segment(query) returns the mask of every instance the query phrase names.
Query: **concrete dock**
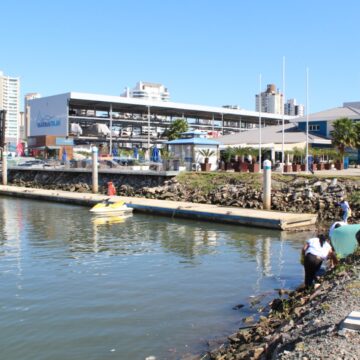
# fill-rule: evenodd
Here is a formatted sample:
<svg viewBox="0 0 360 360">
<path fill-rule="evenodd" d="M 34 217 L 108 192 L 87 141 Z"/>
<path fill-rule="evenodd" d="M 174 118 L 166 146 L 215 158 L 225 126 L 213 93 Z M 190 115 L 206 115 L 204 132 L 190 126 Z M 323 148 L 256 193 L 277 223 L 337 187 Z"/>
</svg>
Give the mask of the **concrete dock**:
<svg viewBox="0 0 360 360">
<path fill-rule="evenodd" d="M 163 215 L 166 216 L 233 224 L 284 230 L 311 226 L 316 223 L 317 214 L 302 214 L 239 208 L 233 207 L 221 207 L 216 205 L 151 199 L 143 198 L 116 196 L 112 196 L 112 201 L 123 201 L 136 212 L 140 212 Z M 107 195 L 84 193 L 69 192 L 57 190 L 50 190 L 0 185 L 0 195 L 11 196 L 25 198 L 81 205 L 90 207 L 103 200 L 109 198 Z"/>
</svg>

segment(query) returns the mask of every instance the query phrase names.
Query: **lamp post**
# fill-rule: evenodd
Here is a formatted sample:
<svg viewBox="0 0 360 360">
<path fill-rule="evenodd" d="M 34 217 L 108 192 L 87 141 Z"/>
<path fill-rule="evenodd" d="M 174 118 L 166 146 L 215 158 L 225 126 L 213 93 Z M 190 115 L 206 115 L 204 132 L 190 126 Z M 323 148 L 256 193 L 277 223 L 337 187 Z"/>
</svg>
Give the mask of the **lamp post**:
<svg viewBox="0 0 360 360">
<path fill-rule="evenodd" d="M 309 172 L 309 138 L 308 140 L 309 134 L 309 96 L 308 92 L 309 82 L 309 70 L 310 69 L 306 68 L 306 164 L 305 171 L 308 172 Z"/>
<path fill-rule="evenodd" d="M 94 193 L 98 193 L 98 149 L 95 145 L 91 148 L 92 152 L 92 192 Z"/>
<path fill-rule="evenodd" d="M 282 162 L 281 160 L 282 164 L 281 168 L 282 170 L 282 174 L 284 171 L 284 159 L 285 161 L 284 154 L 285 135 L 284 123 L 285 107 L 284 101 L 286 101 L 285 98 L 285 57 L 283 57 L 283 70 L 282 74 L 283 86 L 283 96 L 282 115 Z"/>
<path fill-rule="evenodd" d="M 148 106 L 148 129 L 147 144 L 148 149 L 150 149 L 150 123 L 151 117 L 150 110 L 150 106 Z"/>
<path fill-rule="evenodd" d="M 259 76 L 259 172 L 261 172 L 261 163 L 262 163 L 261 158 L 261 154 L 262 136 L 262 127 L 261 108 L 261 79 L 262 77 L 260 73 Z"/>
</svg>

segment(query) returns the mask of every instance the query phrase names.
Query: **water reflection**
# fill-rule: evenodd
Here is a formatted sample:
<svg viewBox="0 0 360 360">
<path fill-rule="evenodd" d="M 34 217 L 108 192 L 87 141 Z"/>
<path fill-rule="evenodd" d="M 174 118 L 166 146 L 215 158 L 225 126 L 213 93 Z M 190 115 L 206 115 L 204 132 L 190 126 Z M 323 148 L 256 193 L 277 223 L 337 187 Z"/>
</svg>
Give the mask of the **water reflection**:
<svg viewBox="0 0 360 360">
<path fill-rule="evenodd" d="M 289 236 L 288 234 L 266 229 L 260 231 L 245 227 L 223 226 L 210 223 L 170 219 L 165 217 L 147 216 L 137 214 L 132 218 L 126 218 L 117 216 L 109 217 L 93 217 L 86 208 L 61 205 L 54 206 L 45 202 L 38 203 L 37 211 L 26 211 L 28 205 L 26 201 L 3 199 L 0 204 L 1 208 L 0 224 L 1 228 L 1 251 L 21 252 L 21 232 L 33 234 L 29 239 L 30 245 L 36 247 L 57 247 L 72 257 L 74 254 L 106 252 L 110 255 L 126 255 L 158 251 L 159 246 L 165 251 L 173 253 L 189 261 L 193 261 L 196 257 L 214 253 L 224 242 L 236 248 L 241 257 L 250 257 L 256 260 L 258 272 L 265 278 L 273 275 L 271 258 L 275 255 L 277 265 L 281 267 L 283 263 L 283 243 Z M 272 242 L 278 242 L 280 236 L 280 247 L 276 249 L 276 253 L 272 254 Z"/>
<path fill-rule="evenodd" d="M 1 329 L 0 349 L 12 349 L 2 357 L 8 359 L 39 358 L 37 351 L 49 351 L 48 344 L 52 343 L 53 358 L 71 358 L 71 354 L 79 353 L 81 358 L 94 359 L 107 358 L 110 349 L 116 349 L 117 358 L 144 358 L 150 354 L 169 359 L 168 349 L 177 347 L 189 352 L 184 346 L 198 341 L 199 337 L 207 339 L 237 328 L 247 309 L 233 312 L 233 305 L 246 302 L 250 295 L 266 292 L 297 279 L 299 270 L 298 253 L 306 234 L 287 234 L 276 231 L 136 214 L 129 218 L 111 218 L 99 219 L 90 214 L 87 208 L 57 204 L 0 197 L 0 273 L 3 288 L 0 298 L 3 313 Z"/>
</svg>

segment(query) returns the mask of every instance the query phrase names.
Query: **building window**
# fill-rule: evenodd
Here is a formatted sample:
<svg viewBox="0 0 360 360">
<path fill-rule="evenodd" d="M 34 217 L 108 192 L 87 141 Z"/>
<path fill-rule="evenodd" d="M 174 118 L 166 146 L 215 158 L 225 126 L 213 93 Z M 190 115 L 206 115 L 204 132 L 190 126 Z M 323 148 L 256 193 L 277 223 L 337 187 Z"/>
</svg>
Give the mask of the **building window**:
<svg viewBox="0 0 360 360">
<path fill-rule="evenodd" d="M 309 131 L 320 131 L 320 125 L 309 125 Z"/>
</svg>

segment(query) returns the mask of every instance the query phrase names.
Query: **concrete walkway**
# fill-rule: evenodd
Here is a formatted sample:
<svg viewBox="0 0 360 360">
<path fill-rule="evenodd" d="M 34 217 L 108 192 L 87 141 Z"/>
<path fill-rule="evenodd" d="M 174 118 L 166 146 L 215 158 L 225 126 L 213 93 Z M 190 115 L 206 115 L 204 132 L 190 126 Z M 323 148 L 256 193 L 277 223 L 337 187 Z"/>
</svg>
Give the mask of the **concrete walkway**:
<svg viewBox="0 0 360 360">
<path fill-rule="evenodd" d="M 349 169 L 341 170 L 322 170 L 316 171 L 314 172 L 314 176 L 329 176 L 333 177 L 354 176 L 359 176 L 360 178 L 360 168 L 347 168 Z M 289 174 L 293 174 L 302 175 L 306 174 L 305 172 L 291 172 L 287 173 L 284 173 L 284 175 Z M 312 175 L 309 171 L 308 175 Z M 276 173 L 280 173 L 278 172 L 273 172 Z"/>
<path fill-rule="evenodd" d="M 306 227 L 315 224 L 317 216 L 316 214 L 303 214 L 247 209 L 232 207 L 222 207 L 214 205 L 151 199 L 130 197 L 113 196 L 112 201 L 123 201 L 136 212 L 143 212 L 168 216 L 173 217 L 179 217 L 192 219 L 234 224 L 285 230 L 301 227 Z M 110 197 L 105 195 L 86 193 L 81 193 L 52 190 L 39 189 L 0 185 L 0 195 L 13 196 L 31 199 L 36 199 L 88 206 L 89 208 L 95 204 Z"/>
</svg>

